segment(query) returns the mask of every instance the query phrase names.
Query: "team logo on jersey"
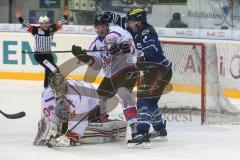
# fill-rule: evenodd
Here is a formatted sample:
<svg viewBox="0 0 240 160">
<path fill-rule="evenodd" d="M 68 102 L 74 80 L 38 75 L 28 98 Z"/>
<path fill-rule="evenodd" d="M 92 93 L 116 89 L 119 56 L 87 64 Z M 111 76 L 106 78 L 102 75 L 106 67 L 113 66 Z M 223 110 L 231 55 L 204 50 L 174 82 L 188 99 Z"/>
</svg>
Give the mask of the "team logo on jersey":
<svg viewBox="0 0 240 160">
<path fill-rule="evenodd" d="M 142 36 L 143 36 L 149 33 L 150 32 L 149 29 L 146 29 L 142 31 Z"/>
<path fill-rule="evenodd" d="M 141 43 L 137 43 L 137 48 L 142 48 L 142 44 Z"/>
<path fill-rule="evenodd" d="M 143 41 L 145 43 L 147 43 L 147 39 L 148 37 L 146 36 L 148 35 L 144 36 Z"/>
<path fill-rule="evenodd" d="M 105 38 L 105 44 L 112 44 L 116 43 L 116 39 L 113 37 L 108 37 L 110 38 Z"/>
</svg>

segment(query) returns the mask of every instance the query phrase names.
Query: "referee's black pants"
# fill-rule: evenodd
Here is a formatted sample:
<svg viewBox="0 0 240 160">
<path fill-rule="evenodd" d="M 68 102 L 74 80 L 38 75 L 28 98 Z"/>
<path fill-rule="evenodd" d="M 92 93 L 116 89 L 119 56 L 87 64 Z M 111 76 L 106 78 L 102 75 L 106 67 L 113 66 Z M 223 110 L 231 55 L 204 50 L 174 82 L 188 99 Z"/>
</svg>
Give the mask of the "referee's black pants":
<svg viewBox="0 0 240 160">
<path fill-rule="evenodd" d="M 49 77 L 52 72 L 43 62 L 44 60 L 48 60 L 50 63 L 56 67 L 57 67 L 54 62 L 54 60 L 53 55 L 49 54 L 34 54 L 35 59 L 39 64 L 45 68 L 45 71 L 44 84 L 45 89 L 49 84 Z"/>
</svg>

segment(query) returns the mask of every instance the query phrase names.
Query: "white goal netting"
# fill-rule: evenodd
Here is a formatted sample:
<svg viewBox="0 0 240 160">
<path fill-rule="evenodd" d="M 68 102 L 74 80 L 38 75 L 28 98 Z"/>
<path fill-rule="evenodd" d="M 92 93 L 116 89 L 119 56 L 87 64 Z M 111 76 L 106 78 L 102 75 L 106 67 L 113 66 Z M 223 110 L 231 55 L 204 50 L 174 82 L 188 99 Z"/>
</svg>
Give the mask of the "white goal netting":
<svg viewBox="0 0 240 160">
<path fill-rule="evenodd" d="M 166 56 L 173 62 L 173 76 L 171 82 L 173 86 L 172 91 L 162 96 L 159 103 L 161 108 L 163 112 L 168 113 L 181 113 L 199 115 L 202 123 L 222 123 L 231 122 L 233 123 L 240 122 L 240 110 L 231 101 L 231 95 L 234 95 L 234 91 L 238 88 L 231 83 L 229 78 L 225 74 L 225 77 L 220 75 L 219 67 L 221 65 L 219 56 L 217 52 L 216 44 L 188 43 L 190 42 L 161 42 L 164 51 Z"/>
</svg>

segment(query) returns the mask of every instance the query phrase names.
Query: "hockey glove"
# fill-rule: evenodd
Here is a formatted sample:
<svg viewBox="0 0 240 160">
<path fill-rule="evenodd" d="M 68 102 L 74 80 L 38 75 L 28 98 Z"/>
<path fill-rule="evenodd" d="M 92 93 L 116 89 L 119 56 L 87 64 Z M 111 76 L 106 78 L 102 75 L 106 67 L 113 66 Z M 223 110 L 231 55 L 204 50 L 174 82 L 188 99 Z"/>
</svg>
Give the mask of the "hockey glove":
<svg viewBox="0 0 240 160">
<path fill-rule="evenodd" d="M 86 54 L 86 50 L 83 50 L 82 47 L 74 45 L 72 47 L 72 52 L 75 57 L 79 57 L 81 55 Z"/>
<path fill-rule="evenodd" d="M 116 24 L 118 19 L 119 15 L 111 12 L 104 12 L 104 14 L 109 16 L 108 24 L 109 23 L 111 23 Z"/>
<path fill-rule="evenodd" d="M 120 50 L 119 44 L 113 44 L 109 49 L 109 53 L 112 55 L 116 55 Z"/>
<path fill-rule="evenodd" d="M 114 15 L 114 13 L 110 12 L 104 12 L 104 15 L 107 15 L 109 17 L 108 22 L 108 23 L 112 23 Z"/>
<path fill-rule="evenodd" d="M 85 49 L 83 49 L 79 46 L 73 45 L 72 47 L 72 51 L 73 55 L 79 59 L 81 61 L 85 63 L 87 63 L 93 58 L 91 56 L 87 55 L 87 53 Z"/>
<path fill-rule="evenodd" d="M 125 54 L 130 52 L 131 50 L 130 51 L 131 44 L 127 41 L 123 42 L 119 45 L 119 48 L 123 51 L 121 52 Z"/>
</svg>

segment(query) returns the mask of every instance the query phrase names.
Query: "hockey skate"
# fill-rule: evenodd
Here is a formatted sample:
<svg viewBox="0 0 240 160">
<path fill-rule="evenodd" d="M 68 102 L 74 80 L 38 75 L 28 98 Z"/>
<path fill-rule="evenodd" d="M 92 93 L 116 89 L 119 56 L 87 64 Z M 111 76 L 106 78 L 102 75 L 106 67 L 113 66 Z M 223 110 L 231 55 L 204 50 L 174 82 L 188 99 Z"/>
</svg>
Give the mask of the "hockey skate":
<svg viewBox="0 0 240 160">
<path fill-rule="evenodd" d="M 156 142 L 161 142 L 166 141 L 168 140 L 167 135 L 166 125 L 166 121 L 165 119 L 163 127 L 158 131 L 155 130 L 149 133 L 149 138 L 150 136 L 151 141 Z"/>
<path fill-rule="evenodd" d="M 139 134 L 135 136 L 131 139 L 133 140 L 128 140 L 127 145 L 128 143 L 128 148 L 132 148 L 131 149 L 133 148 L 142 149 L 149 149 L 151 148 L 149 136 L 150 135 L 144 134 L 145 135 Z"/>
</svg>

